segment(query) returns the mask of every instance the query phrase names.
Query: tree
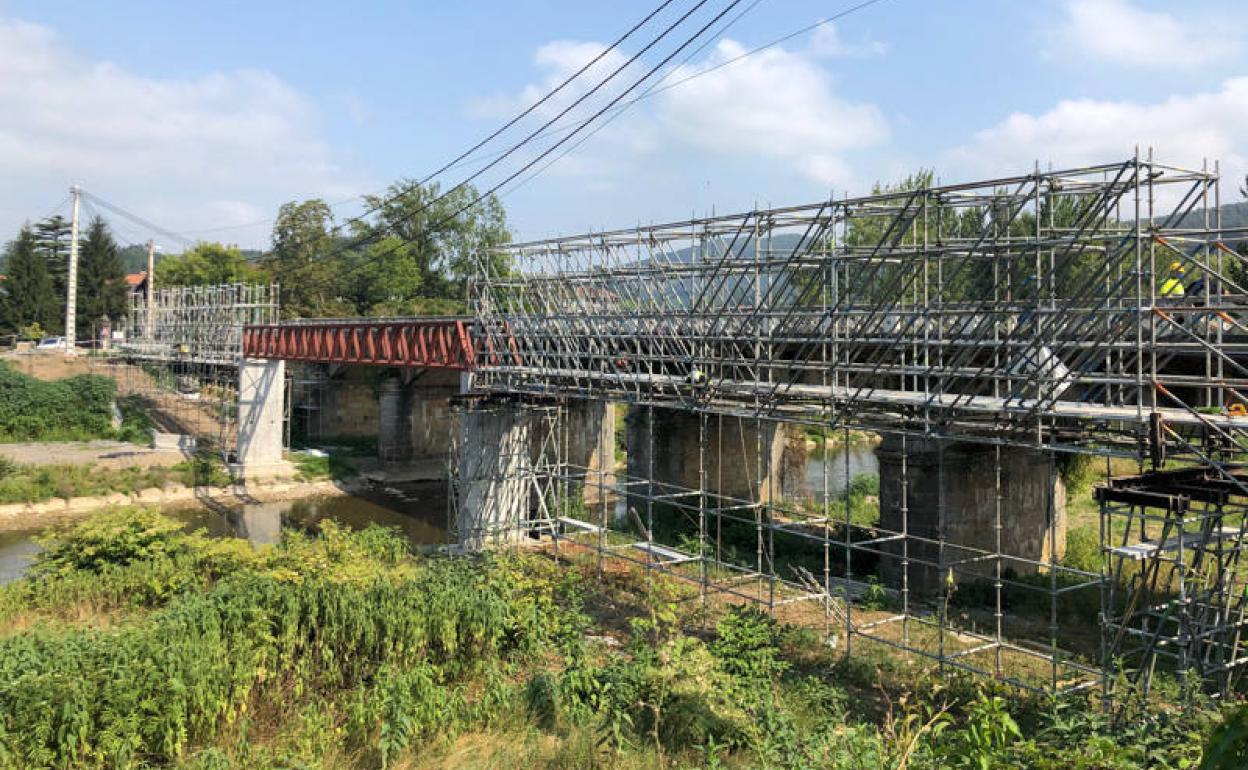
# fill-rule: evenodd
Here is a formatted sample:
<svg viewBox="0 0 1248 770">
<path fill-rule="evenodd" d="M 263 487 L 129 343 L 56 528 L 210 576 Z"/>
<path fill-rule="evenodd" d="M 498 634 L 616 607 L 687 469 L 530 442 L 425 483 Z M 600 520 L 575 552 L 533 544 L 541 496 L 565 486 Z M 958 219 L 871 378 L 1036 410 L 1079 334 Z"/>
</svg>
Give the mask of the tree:
<svg viewBox="0 0 1248 770">
<path fill-rule="evenodd" d="M 59 317 L 60 303 L 55 293 L 46 263 L 38 252 L 36 236 L 28 224 L 22 228 L 17 238 L 8 245 L 7 272 L 4 284 L 3 320 L 6 327 L 15 330 L 34 324 L 52 330 L 60 328 L 61 321 Z"/>
<path fill-rule="evenodd" d="M 66 296 L 68 264 L 72 227 L 70 221 L 58 214 L 37 223 L 34 228 L 37 252 L 44 258 L 56 295 L 63 305 Z"/>
<path fill-rule="evenodd" d="M 91 332 L 101 320 L 107 317 L 115 324 L 128 313 L 128 299 L 124 268 L 118 247 L 102 218 L 96 217 L 91 222 L 80 246 L 79 257 L 77 327 L 78 336 L 83 337 Z"/>
<path fill-rule="evenodd" d="M 420 282 L 405 281 L 400 292 L 386 286 L 387 276 L 374 274 L 371 295 L 384 294 L 386 303 L 403 303 L 419 298 L 451 299 L 462 302 L 467 279 L 484 266 L 483 259 L 492 271 L 505 272 L 503 257 L 492 250 L 510 241 L 505 212 L 497 198 L 491 195 L 474 204 L 479 192 L 469 184 L 444 195 L 437 184 L 423 185 L 405 180 L 393 184 L 383 196 L 365 196 L 366 206 L 379 210 L 376 219 L 370 223 L 357 223 L 354 229 L 357 236 L 384 235 L 402 243 L 403 274 L 414 268 Z"/>
<path fill-rule="evenodd" d="M 272 274 L 278 277 L 282 285 L 282 311 L 288 318 L 312 317 L 341 314 L 345 308 L 340 297 L 342 290 L 342 260 L 334 258 L 335 240 L 331 232 L 334 220 L 331 208 L 321 199 L 287 203 L 280 208 L 272 235 L 272 250 L 264 262 Z"/>
<path fill-rule="evenodd" d="M 156 286 L 191 286 L 236 283 L 263 283 L 269 280 L 265 271 L 248 262 L 238 247 L 212 242 L 200 242 L 180 255 L 168 257 L 158 263 L 156 269 Z"/>
<path fill-rule="evenodd" d="M 402 181 L 393 184 L 383 195 L 364 197 L 365 206 L 377 212 L 371 221 L 353 222 L 349 237 L 335 237 L 331 207 L 317 199 L 282 205 L 272 235 L 273 248 L 264 263 L 282 284 L 283 313 L 295 317 L 353 314 L 445 314 L 463 312 L 467 278 L 479 269 L 484 259 L 495 273 L 506 272 L 506 259 L 492 250 L 510 240 L 503 208 L 494 195 L 474 203 L 479 194 L 470 185 L 442 197 L 439 186 Z"/>
</svg>

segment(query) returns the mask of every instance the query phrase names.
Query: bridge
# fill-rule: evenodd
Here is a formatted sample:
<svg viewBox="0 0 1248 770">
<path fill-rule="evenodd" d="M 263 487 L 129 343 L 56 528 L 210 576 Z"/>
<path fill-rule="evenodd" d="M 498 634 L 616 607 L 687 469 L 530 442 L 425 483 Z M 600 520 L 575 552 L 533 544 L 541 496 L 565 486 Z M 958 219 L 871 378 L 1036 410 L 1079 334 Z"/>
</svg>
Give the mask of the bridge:
<svg viewBox="0 0 1248 770">
<path fill-rule="evenodd" d="M 330 364 L 426 368 L 468 371 L 474 367 L 478 352 L 471 334 L 472 321 L 470 317 L 427 317 L 423 318 L 340 319 L 301 320 L 279 324 L 251 325 L 244 329 L 242 346 L 245 357 Z"/>
<path fill-rule="evenodd" d="M 240 345 L 240 459 L 257 465 L 279 455 L 283 365 L 384 367 L 382 425 L 412 420 L 422 370 L 463 375 L 455 387 L 438 380 L 455 503 L 450 527 L 465 548 L 505 545 L 537 533 L 555 545 L 691 581 L 706 596 L 717 594 L 760 602 L 773 611 L 813 601 L 847 645 L 896 647 L 959 669 L 1053 693 L 1110 686 L 1122 675 L 1146 684 L 1159 661 L 1226 693 L 1244 664 L 1245 581 L 1239 564 L 1248 527 L 1248 473 L 1239 461 L 1248 446 L 1248 297 L 1242 230 L 1219 227 L 1217 174 L 1134 158 L 1118 162 L 514 244 L 482 259 L 470 287 L 471 318 L 348 319 L 250 324 Z M 825 462 L 824 494 L 798 501 L 785 494 L 787 468 L 810 439 L 819 451 L 854 431 L 880 434 L 880 516 L 874 523 L 856 520 L 849 496 L 831 495 Z M 1078 455 L 1092 457 L 1106 472 L 1098 487 L 1100 569 L 1065 562 L 1067 493 L 1060 470 Z M 1063 629 L 1075 605 L 1100 608 L 1099 644 L 1082 645 Z M 889 612 L 855 609 L 853 600 L 876 585 L 889 595 Z M 614 411 L 626 408 L 625 467 L 615 467 Z M 1159 291 L 1177 263 L 1192 290 L 1180 298 Z M 983 604 L 951 614 L 950 596 L 962 585 Z M 1029 603 L 1048 608 L 1031 619 L 1004 608 Z M 244 424 L 268 426 L 244 453 Z M 1113 459 L 1132 461 L 1132 474 L 1114 473 Z"/>
</svg>

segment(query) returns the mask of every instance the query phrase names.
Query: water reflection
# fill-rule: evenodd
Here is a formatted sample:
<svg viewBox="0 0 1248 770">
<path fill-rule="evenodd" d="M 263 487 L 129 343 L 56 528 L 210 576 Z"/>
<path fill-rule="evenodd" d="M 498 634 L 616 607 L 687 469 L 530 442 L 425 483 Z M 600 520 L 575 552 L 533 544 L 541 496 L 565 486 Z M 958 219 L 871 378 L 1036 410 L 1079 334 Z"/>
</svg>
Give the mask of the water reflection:
<svg viewBox="0 0 1248 770">
<path fill-rule="evenodd" d="M 314 531 L 320 522 L 329 518 L 348 528 L 361 529 L 373 524 L 398 529 L 415 546 L 446 543 L 446 485 L 429 483 L 398 490 L 364 492 L 359 496 L 337 496 L 294 501 L 225 506 L 198 507 L 165 512 L 171 516 L 187 523 L 189 528 L 203 528 L 210 536 L 244 538 L 256 545 L 276 543 L 283 529 Z"/>
<path fill-rule="evenodd" d="M 799 498 L 811 498 L 820 503 L 824 500 L 825 466 L 827 474 L 827 496 L 836 499 L 841 497 L 854 477 L 863 474 L 878 475 L 879 467 L 873 444 L 854 444 L 829 450 L 826 456 L 813 455 L 808 458 L 800 490 L 786 489 L 786 495 Z"/>
<path fill-rule="evenodd" d="M 210 537 L 240 537 L 256 545 L 271 544 L 279 540 L 283 529 L 314 531 L 322 520 L 330 519 L 347 528 L 360 529 L 375 524 L 397 529 L 417 548 L 447 542 L 446 522 L 447 502 L 445 482 L 419 482 L 367 490 L 356 496 L 333 496 L 290 501 L 226 505 L 214 502 L 195 506 L 162 510 L 163 514 L 184 523 L 188 530 L 203 529 Z M 43 529 L 0 532 L 0 584 L 21 578 L 40 549 L 34 539 Z"/>
<path fill-rule="evenodd" d="M 39 530 L 20 530 L 18 531 L 0 532 L 0 584 L 8 583 L 21 577 L 40 549 L 33 538 L 38 534 Z"/>
</svg>

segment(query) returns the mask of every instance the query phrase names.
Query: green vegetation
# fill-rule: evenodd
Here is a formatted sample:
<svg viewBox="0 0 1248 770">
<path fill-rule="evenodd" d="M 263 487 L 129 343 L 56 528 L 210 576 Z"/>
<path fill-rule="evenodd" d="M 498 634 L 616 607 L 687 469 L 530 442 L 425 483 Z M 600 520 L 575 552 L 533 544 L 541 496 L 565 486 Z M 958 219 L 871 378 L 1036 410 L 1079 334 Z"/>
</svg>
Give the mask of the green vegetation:
<svg viewBox="0 0 1248 770">
<path fill-rule="evenodd" d="M 25 336 L 31 332 L 57 328 L 64 321 L 59 317 L 60 305 L 45 258 L 40 253 L 34 232 L 27 225 L 8 246 L 7 255 L 6 278 L 0 304 L 0 328 L 15 331 Z"/>
<path fill-rule="evenodd" d="M 48 382 L 18 372 L 0 362 L 0 442 L 85 440 L 115 437 L 116 433 L 112 426 L 112 405 L 116 392 L 116 382 L 109 378 L 95 375 L 82 375 Z"/>
<path fill-rule="evenodd" d="M 102 468 L 93 464 L 21 465 L 6 460 L 0 461 L 0 504 L 42 502 L 58 498 L 67 499 L 115 494 L 134 494 L 149 488 L 163 488 L 176 484 L 191 487 L 227 487 L 232 480 L 219 457 L 211 453 L 201 453 L 190 459 L 172 466 L 141 468 L 135 466 L 119 469 Z"/>
<path fill-rule="evenodd" d="M 263 272 L 247 261 L 239 247 L 201 241 L 180 255 L 162 259 L 156 270 L 157 286 L 192 286 L 242 282 L 266 283 L 269 279 Z"/>
<path fill-rule="evenodd" d="M 314 455 L 301 452 L 294 452 L 291 457 L 298 471 L 297 479 L 301 481 L 328 480 L 342 481 L 355 475 L 356 469 L 352 463 L 340 455 L 333 453 Z"/>
<path fill-rule="evenodd" d="M 0 443 L 115 439 L 141 444 L 150 443 L 154 425 L 147 411 L 147 404 L 138 396 L 116 397 L 116 381 L 110 378 L 97 375 L 81 375 L 54 381 L 46 381 L 17 372 L 7 364 L 0 362 Z M 122 420 L 119 428 L 113 428 L 113 405 L 115 397 Z"/>
<path fill-rule="evenodd" d="M 253 548 L 241 540 L 211 540 L 153 512 L 120 508 L 48 537 L 29 577 L 0 588 L 0 764 L 17 767 L 336 768 L 534 767 L 563 768 L 1105 768 L 1194 767 L 1212 733 L 1211 769 L 1243 757 L 1242 716 L 1219 726 L 1215 708 L 1156 708 L 1114 726 L 1094 701 L 1076 698 L 1056 703 L 959 677 L 941 679 L 901 658 L 860 651 L 848 662 L 804 628 L 786 625 L 752 607 L 701 606 L 679 585 L 624 572 L 598 582 L 591 564 L 554 564 L 539 554 L 494 554 L 477 558 L 413 557 L 400 537 L 379 527 L 351 533 L 326 522 L 317 536 L 286 532 L 279 545 Z"/>
</svg>

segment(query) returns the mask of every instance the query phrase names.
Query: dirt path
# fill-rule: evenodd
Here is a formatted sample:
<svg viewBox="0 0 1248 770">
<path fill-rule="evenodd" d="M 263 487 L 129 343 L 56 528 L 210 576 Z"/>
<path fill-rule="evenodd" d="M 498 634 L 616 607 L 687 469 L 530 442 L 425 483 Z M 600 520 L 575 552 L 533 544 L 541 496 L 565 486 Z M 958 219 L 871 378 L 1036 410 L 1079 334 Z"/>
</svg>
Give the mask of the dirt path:
<svg viewBox="0 0 1248 770">
<path fill-rule="evenodd" d="M 84 464 L 93 463 L 101 467 L 117 469 L 135 466 L 141 467 L 172 466 L 187 459 L 182 452 L 175 450 L 154 450 L 144 446 L 109 440 L 97 440 L 84 442 L 0 444 L 0 456 L 7 457 L 19 463 L 30 465 L 59 464 Z"/>
</svg>

